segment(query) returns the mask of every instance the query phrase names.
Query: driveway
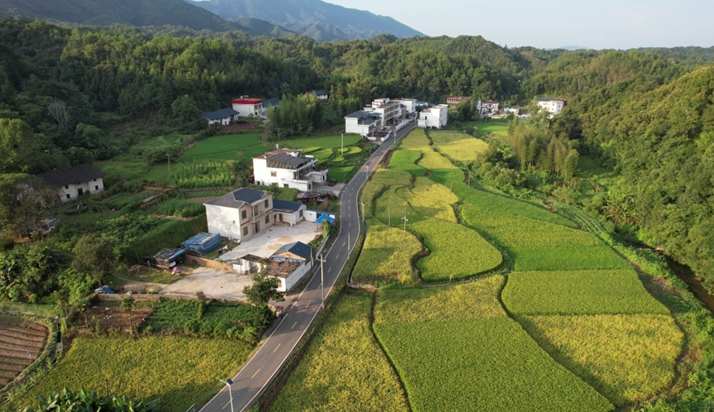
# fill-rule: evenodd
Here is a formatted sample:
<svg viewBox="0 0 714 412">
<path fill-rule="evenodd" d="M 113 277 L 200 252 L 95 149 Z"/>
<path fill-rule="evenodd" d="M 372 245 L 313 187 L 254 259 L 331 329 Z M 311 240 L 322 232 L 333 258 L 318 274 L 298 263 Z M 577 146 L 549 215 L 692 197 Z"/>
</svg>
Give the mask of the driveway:
<svg viewBox="0 0 714 412">
<path fill-rule="evenodd" d="M 161 295 L 174 295 L 191 296 L 195 297 L 198 292 L 202 292 L 207 298 L 230 301 L 240 301 L 245 300 L 245 296 L 243 292 L 244 288 L 252 284 L 252 277 L 248 275 L 238 275 L 234 273 L 228 273 L 204 267 L 196 268 L 189 275 L 163 288 L 160 292 Z"/>
</svg>

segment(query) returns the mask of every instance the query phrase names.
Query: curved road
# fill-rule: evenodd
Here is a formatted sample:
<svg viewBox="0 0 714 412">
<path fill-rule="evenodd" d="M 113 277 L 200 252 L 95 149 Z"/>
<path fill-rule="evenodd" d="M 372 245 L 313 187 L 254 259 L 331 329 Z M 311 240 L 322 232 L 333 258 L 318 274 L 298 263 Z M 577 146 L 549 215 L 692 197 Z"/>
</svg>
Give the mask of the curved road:
<svg viewBox="0 0 714 412">
<path fill-rule="evenodd" d="M 258 398 L 262 391 L 280 370 L 289 356 L 300 341 L 322 308 L 319 268 L 318 262 L 309 282 L 297 299 L 287 310 L 269 335 L 264 338 L 252 356 L 233 379 L 229 394 L 227 385 L 201 408 L 200 412 L 231 412 L 230 396 L 232 395 L 234 411 L 244 411 Z M 325 297 L 331 293 L 339 275 L 349 258 L 362 229 L 358 198 L 361 189 L 384 157 L 413 127 L 407 127 L 379 147 L 370 157 L 345 187 L 341 194 L 340 227 L 338 235 L 326 255 L 324 281 Z"/>
</svg>

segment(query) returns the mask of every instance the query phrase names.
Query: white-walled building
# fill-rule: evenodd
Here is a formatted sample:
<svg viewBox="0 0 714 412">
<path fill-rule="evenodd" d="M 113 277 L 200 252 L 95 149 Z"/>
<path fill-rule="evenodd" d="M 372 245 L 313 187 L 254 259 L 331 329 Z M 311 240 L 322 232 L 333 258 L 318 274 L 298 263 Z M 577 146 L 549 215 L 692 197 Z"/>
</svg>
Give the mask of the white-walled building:
<svg viewBox="0 0 714 412">
<path fill-rule="evenodd" d="M 370 111 L 358 111 L 346 116 L 345 117 L 345 132 L 348 133 L 358 134 L 364 137 L 369 135 L 380 126 L 380 116 L 377 114 Z"/>
<path fill-rule="evenodd" d="M 237 112 L 239 117 L 260 117 L 264 115 L 264 110 L 263 103 L 262 99 L 258 98 L 250 98 L 244 96 L 240 98 L 234 99 L 233 98 L 232 105 L 233 110 Z"/>
<path fill-rule="evenodd" d="M 541 97 L 536 100 L 537 105 L 540 109 L 545 111 L 554 116 L 560 114 L 564 108 L 566 104 L 566 100 L 557 98 Z"/>
<path fill-rule="evenodd" d="M 212 112 L 206 112 L 201 115 L 204 120 L 206 120 L 209 126 L 227 126 L 229 125 L 238 119 L 238 113 L 232 108 L 227 108 Z"/>
<path fill-rule="evenodd" d="M 244 188 L 240 188 L 204 204 L 206 210 L 208 233 L 215 234 L 240 242 L 245 241 L 257 235 L 265 232 L 274 225 L 285 224 L 293 226 L 304 220 L 306 209 L 302 203 L 274 200 L 272 194 L 266 191 Z"/>
<path fill-rule="evenodd" d="M 267 271 L 268 276 L 274 277 L 280 281 L 280 285 L 277 290 L 281 292 L 291 291 L 312 267 L 314 260 L 312 248 L 307 244 L 300 242 L 295 242 L 283 246 L 269 258 L 269 267 Z"/>
<path fill-rule="evenodd" d="M 479 101 L 477 104 L 477 109 L 480 115 L 486 117 L 493 116 L 498 114 L 500 109 L 500 102 L 487 100 L 488 101 Z"/>
<path fill-rule="evenodd" d="M 67 202 L 75 200 L 84 195 L 94 194 L 99 193 L 104 191 L 103 173 L 98 169 L 90 165 L 83 165 L 54 171 L 45 174 L 40 177 L 51 187 L 56 190 L 61 202 Z"/>
<path fill-rule="evenodd" d="M 397 99 L 397 100 L 403 107 L 406 113 L 407 114 L 411 114 L 416 113 L 417 109 L 417 103 L 418 103 L 416 99 L 400 98 L 402 99 Z"/>
<path fill-rule="evenodd" d="M 326 183 L 327 181 L 328 170 L 316 170 L 317 160 L 312 156 L 307 156 L 298 151 L 284 150 L 275 150 L 253 158 L 254 180 L 256 184 L 267 186 L 275 185 L 284 188 L 292 188 L 300 191 L 307 192 L 313 190 L 314 185 Z"/>
<path fill-rule="evenodd" d="M 419 114 L 418 123 L 418 127 L 423 128 L 435 128 L 439 129 L 447 126 L 448 120 L 448 105 L 439 105 L 422 110 Z"/>
</svg>

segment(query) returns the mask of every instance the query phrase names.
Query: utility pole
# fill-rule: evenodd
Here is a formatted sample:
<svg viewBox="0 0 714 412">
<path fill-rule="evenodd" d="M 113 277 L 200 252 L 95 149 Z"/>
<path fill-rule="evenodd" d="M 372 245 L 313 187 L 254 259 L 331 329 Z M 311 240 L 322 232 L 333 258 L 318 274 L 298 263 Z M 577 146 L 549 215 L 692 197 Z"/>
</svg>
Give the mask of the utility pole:
<svg viewBox="0 0 714 412">
<path fill-rule="evenodd" d="M 341 152 L 340 152 L 342 156 L 344 153 L 344 133 L 342 133 L 341 136 Z"/>
<path fill-rule="evenodd" d="M 387 208 L 388 218 L 388 226 L 392 227 L 391 226 L 391 217 L 390 208 L 388 204 Z"/>
<path fill-rule="evenodd" d="M 320 263 L 321 271 L 321 306 L 324 310 L 324 303 L 325 299 L 324 292 L 324 264 L 326 260 L 322 254 L 320 254 L 317 259 Z"/>
<path fill-rule="evenodd" d="M 406 212 L 405 214 L 402 218 L 401 220 L 403 221 L 404 226 L 403 230 L 406 231 L 406 226 L 409 220 L 406 215 Z"/>
</svg>

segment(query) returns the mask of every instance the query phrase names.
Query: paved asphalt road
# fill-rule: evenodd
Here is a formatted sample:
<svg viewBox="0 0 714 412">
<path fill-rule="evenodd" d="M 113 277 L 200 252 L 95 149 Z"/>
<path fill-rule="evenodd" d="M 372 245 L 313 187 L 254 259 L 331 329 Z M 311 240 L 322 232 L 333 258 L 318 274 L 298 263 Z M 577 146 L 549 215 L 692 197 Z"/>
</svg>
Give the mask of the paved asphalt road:
<svg viewBox="0 0 714 412">
<path fill-rule="evenodd" d="M 233 380 L 230 391 L 232 396 L 234 411 L 244 411 L 257 399 L 263 389 L 275 376 L 321 310 L 320 270 L 315 270 L 311 279 L 296 301 L 285 312 L 269 336 L 262 341 L 259 347 Z M 346 186 L 340 196 L 341 203 L 340 218 L 341 226 L 337 237 L 326 255 L 324 280 L 325 296 L 329 295 L 359 236 L 362 229 L 358 197 L 361 189 L 384 156 L 396 144 L 394 136 L 377 149 Z M 227 386 L 220 391 L 199 411 L 204 412 L 231 412 L 230 399 Z M 411 128 L 407 128 L 397 136 L 397 140 L 402 138 Z"/>
</svg>

